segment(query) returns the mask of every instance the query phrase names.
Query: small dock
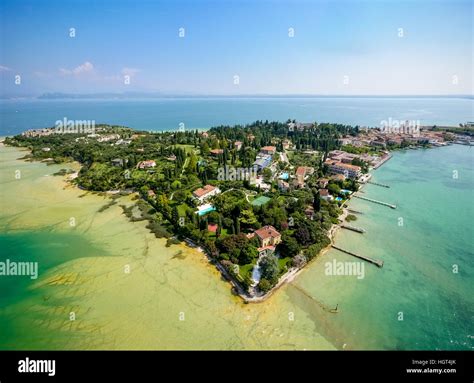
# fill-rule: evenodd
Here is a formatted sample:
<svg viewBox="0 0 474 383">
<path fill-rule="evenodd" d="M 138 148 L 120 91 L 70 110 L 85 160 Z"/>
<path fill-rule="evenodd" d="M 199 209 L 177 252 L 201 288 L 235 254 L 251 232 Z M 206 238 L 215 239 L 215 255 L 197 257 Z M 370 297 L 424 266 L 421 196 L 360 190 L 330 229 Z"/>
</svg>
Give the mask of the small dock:
<svg viewBox="0 0 474 383">
<path fill-rule="evenodd" d="M 390 186 L 385 184 L 380 183 L 372 181 L 368 181 L 367 183 L 374 185 L 383 187 L 388 188 L 390 188 Z"/>
<path fill-rule="evenodd" d="M 346 229 L 354 231 L 360 233 L 365 233 L 366 231 L 366 230 L 361 228 L 355 227 L 351 225 L 343 224 L 341 224 L 341 227 Z"/>
<path fill-rule="evenodd" d="M 347 209 L 348 212 L 356 214 L 363 214 L 365 213 L 352 209 Z"/>
<path fill-rule="evenodd" d="M 341 248 L 334 245 L 331 245 L 331 247 L 342 252 L 360 259 L 364 260 L 373 264 L 381 268 L 383 267 L 384 262 L 380 260 L 372 259 L 372 258 L 356 254 Z"/>
<path fill-rule="evenodd" d="M 371 202 L 379 204 L 385 206 L 387 206 L 393 209 L 396 209 L 396 205 L 387 203 L 382 201 L 380 201 L 365 197 L 357 195 L 354 195 L 354 197 L 365 200 Z"/>
</svg>

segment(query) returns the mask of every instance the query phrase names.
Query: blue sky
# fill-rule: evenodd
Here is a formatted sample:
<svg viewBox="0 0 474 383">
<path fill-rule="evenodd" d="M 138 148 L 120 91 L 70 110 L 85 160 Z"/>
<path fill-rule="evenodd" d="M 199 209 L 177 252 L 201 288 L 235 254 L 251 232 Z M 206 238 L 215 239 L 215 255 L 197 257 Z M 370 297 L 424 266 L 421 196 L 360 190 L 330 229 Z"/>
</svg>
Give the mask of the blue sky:
<svg viewBox="0 0 474 383">
<path fill-rule="evenodd" d="M 357 1 L 197 1 L 95 1 L 1 0 L 0 5 L 0 76 L 3 94 L 39 94 L 45 92 L 79 93 L 153 91 L 175 94 L 312 94 L 365 95 L 409 94 L 473 94 L 472 66 L 473 1 Z M 15 75 L 21 75 L 21 84 L 15 85 Z M 179 28 L 184 28 L 185 36 L 179 38 Z M 70 37 L 70 28 L 75 28 L 75 37 Z M 293 28 L 295 36 L 289 37 L 289 28 Z"/>
</svg>

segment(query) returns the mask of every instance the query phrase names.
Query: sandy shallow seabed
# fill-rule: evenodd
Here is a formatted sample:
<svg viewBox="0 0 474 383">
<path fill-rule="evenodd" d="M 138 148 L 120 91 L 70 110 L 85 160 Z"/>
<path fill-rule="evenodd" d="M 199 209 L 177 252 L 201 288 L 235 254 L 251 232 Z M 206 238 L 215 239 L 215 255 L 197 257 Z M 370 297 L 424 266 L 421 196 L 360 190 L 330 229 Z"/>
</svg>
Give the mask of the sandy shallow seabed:
<svg viewBox="0 0 474 383">
<path fill-rule="evenodd" d="M 76 246 L 73 259 L 48 270 L 29 286 L 28 294 L 0 310 L 0 320 L 19 336 L 13 340 L 0 345 L 0 349 L 329 349 L 336 348 L 317 331 L 322 319 L 317 322 L 311 317 L 322 308 L 312 303 L 310 310 L 305 298 L 291 285 L 283 287 L 265 303 L 245 305 L 230 293 L 230 286 L 208 262 L 204 255 L 183 245 L 164 247 L 164 240 L 156 239 L 145 227 L 144 222 L 132 223 L 123 215 L 119 204 L 131 202 L 124 198 L 116 205 L 102 212 L 97 212 L 109 199 L 89 193 L 80 198 L 85 192 L 66 184 L 63 177 L 45 176 L 67 166 L 25 162 L 17 160 L 24 152 L 0 145 L 1 175 L 0 232 L 14 235 L 42 231 L 55 234 L 59 243 L 63 235 L 72 233 L 84 240 L 84 247 Z M 17 169 L 21 170 L 22 178 L 16 181 L 13 174 Z M 95 257 L 85 253 L 91 248 L 97 249 Z M 76 226 L 70 227 L 70 217 L 75 218 Z M 75 312 L 76 320 L 70 321 L 70 312 Z M 128 264 L 131 273 L 124 272 Z"/>
</svg>

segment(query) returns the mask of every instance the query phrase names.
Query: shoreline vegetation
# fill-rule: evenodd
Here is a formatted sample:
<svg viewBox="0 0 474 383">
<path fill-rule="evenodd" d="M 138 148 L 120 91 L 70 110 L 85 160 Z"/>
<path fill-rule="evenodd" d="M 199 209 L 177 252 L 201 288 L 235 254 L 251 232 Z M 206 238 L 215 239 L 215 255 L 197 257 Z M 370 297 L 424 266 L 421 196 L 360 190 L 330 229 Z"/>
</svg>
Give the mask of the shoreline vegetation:
<svg viewBox="0 0 474 383">
<path fill-rule="evenodd" d="M 122 126 L 98 125 L 91 131 L 58 132 L 55 128 L 32 130 L 4 139 L 4 144 L 29 149 L 30 153 L 20 159 L 56 164 L 76 161 L 81 165 L 78 172 L 65 168 L 53 175 L 66 177 L 69 182 L 86 191 L 105 194 L 111 198 L 98 212 L 117 204 L 121 196 L 132 195 L 132 205 L 120 205 L 129 221 L 148 221 L 147 227 L 158 238 L 167 238 L 166 247 L 182 241 L 204 253 L 225 279 L 232 285 L 234 294 L 238 295 L 247 303 L 263 302 L 284 284 L 291 281 L 313 260 L 323 255 L 333 244 L 336 233 L 342 227 L 354 229 L 350 224 L 358 218 L 346 205 L 365 183 L 371 182 L 370 169 L 376 169 L 390 159 L 392 150 L 442 146 L 454 143 L 470 145 L 473 128 L 424 128 L 415 133 L 383 132 L 379 129 L 363 129 L 357 126 L 322 123 L 303 123 L 290 120 L 284 122 L 257 121 L 248 125 L 220 126 L 206 130 L 150 132 L 138 131 Z"/>
</svg>

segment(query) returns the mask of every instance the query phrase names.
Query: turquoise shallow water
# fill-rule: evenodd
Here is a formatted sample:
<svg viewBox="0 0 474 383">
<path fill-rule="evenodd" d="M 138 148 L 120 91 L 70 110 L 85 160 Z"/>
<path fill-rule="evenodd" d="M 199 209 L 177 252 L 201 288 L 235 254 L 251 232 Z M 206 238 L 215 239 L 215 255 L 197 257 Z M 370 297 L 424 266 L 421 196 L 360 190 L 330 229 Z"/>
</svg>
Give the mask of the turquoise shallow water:
<svg viewBox="0 0 474 383">
<path fill-rule="evenodd" d="M 338 348 L 355 349 L 473 349 L 474 317 L 473 256 L 472 199 L 474 191 L 473 148 L 462 146 L 400 152 L 374 173 L 374 180 L 390 185 L 389 189 L 371 185 L 365 185 L 363 195 L 398 205 L 396 210 L 353 198 L 351 207 L 364 213 L 353 224 L 368 230 L 364 235 L 342 230 L 336 236 L 336 244 L 351 251 L 385 261 L 383 269 L 365 263 L 363 280 L 352 276 L 329 276 L 325 274 L 325 263 L 333 260 L 353 262 L 354 258 L 333 250 L 313 262 L 290 284 L 284 287 L 268 301 L 260 305 L 243 307 L 236 301 L 231 301 L 227 283 L 215 288 L 214 282 L 220 283 L 218 276 L 201 269 L 192 276 L 205 293 L 199 303 L 205 307 L 209 306 L 209 296 L 219 291 L 219 315 L 206 317 L 210 327 L 207 348 L 222 347 L 212 336 L 212 326 L 219 324 L 228 311 L 236 314 L 225 326 L 225 331 L 246 332 L 246 309 L 260 313 L 268 310 L 273 315 L 266 318 L 265 326 L 281 328 L 288 311 L 297 313 L 299 328 L 291 329 L 283 348 L 304 344 L 318 333 Z M 56 286 L 36 290 L 29 288 L 35 283 L 26 278 L 15 278 L 14 285 L 9 277 L 0 279 L 2 307 L 10 308 L 9 315 L 0 319 L 0 326 L 5 330 L 0 337 L 0 345 L 12 348 L 21 340 L 22 348 L 39 347 L 89 348 L 82 337 L 51 329 L 38 328 L 33 342 L 30 323 L 50 323 L 50 315 L 42 312 L 39 320 L 35 310 L 75 304 L 83 301 L 68 293 L 55 299 L 54 304 L 43 300 L 57 295 Z M 40 261 L 40 275 L 68 261 L 87 256 L 100 261 L 105 254 L 98 239 L 93 246 L 82 234 L 50 232 L 47 227 L 36 231 L 13 231 L 0 235 L 1 259 Z M 178 331 L 167 341 L 152 342 L 148 347 L 175 347 L 182 334 Z M 169 283 L 188 299 L 192 295 L 187 289 L 189 278 Z M 254 332 L 249 338 L 241 337 L 241 345 L 225 345 L 229 348 L 257 347 L 252 342 L 255 336 Z M 109 342 L 115 335 L 111 334 L 109 338 L 96 338 L 95 348 L 112 347 Z M 170 309 L 166 306 L 158 307 L 154 304 L 146 306 L 159 316 Z M 97 303 L 83 303 L 95 313 Z M 336 315 L 327 311 L 337 305 L 340 309 Z M 195 269 L 194 265 L 180 264 L 186 269 Z M 453 265 L 457 265 L 459 272 L 453 274 Z M 120 347 L 131 347 L 124 340 Z M 458 178 L 453 178 L 453 170 L 457 170 Z M 209 291 L 202 284 L 214 286 Z M 71 284 L 73 290 L 81 289 Z M 21 311 L 30 306 L 27 313 Z M 404 224 L 399 227 L 400 217 Z M 270 348 L 280 347 L 273 343 Z"/>
<path fill-rule="evenodd" d="M 308 266 L 292 284 L 284 287 L 264 305 L 244 308 L 228 298 L 228 286 L 206 287 L 217 276 L 196 271 L 191 277 L 204 291 L 198 305 L 208 312 L 209 295 L 218 294 L 218 314 L 206 316 L 206 348 L 231 348 L 258 347 L 265 348 L 318 347 L 310 339 L 317 332 L 338 348 L 359 349 L 472 349 L 474 345 L 474 258 L 473 239 L 474 148 L 457 145 L 443 148 L 397 152 L 391 160 L 374 172 L 374 180 L 390 185 L 389 189 L 367 184 L 362 195 L 396 204 L 397 210 L 354 199 L 350 202 L 352 207 L 365 213 L 353 224 L 368 230 L 364 235 L 340 230 L 335 243 L 346 249 L 385 261 L 383 269 L 366 264 L 364 278 L 360 280 L 353 276 L 325 276 L 325 263 L 329 261 L 355 261 L 350 257 L 333 250 Z M 190 100 L 106 101 L 0 101 L 0 136 L 35 127 L 50 126 L 58 118 L 85 119 L 129 125 L 134 128 L 159 130 L 172 128 L 183 120 L 188 128 L 203 128 L 222 123 L 249 122 L 258 119 L 285 119 L 292 117 L 302 120 L 334 121 L 346 123 L 375 124 L 382 118 L 419 118 L 423 122 L 452 124 L 472 120 L 472 99 L 259 99 Z M 23 179 L 32 181 L 9 200 L 3 201 L 2 210 L 8 210 L 9 221 L 0 222 L 5 232 L 0 237 L 1 258 L 41 260 L 40 270 L 42 274 L 62 263 L 85 255 L 99 259 L 105 253 L 80 235 L 52 235 L 46 226 L 34 231 L 24 231 L 22 227 L 11 229 L 11 217 L 25 218 L 24 210 L 29 207 L 21 202 L 35 200 L 37 192 L 50 193 L 33 175 L 43 173 L 44 163 L 9 163 L 9 178 L 15 169 L 22 168 Z M 218 334 L 245 333 L 249 325 L 245 317 L 255 312 L 270 312 L 264 322 L 259 316 L 255 323 L 255 330 L 267 326 L 283 331 L 284 347 L 277 343 L 266 343 L 253 332 L 241 337 L 237 346 L 230 340 L 221 344 L 213 338 L 216 327 L 222 321 L 227 321 Z M 16 278 L 16 285 L 0 280 L 0 303 L 4 307 L 17 302 L 30 302 L 32 281 Z M 0 339 L 0 345 L 23 339 L 23 347 L 31 346 L 22 326 L 16 324 L 22 313 L 15 311 L 8 321 L 0 320 L 0 325 L 9 339 Z M 201 340 L 187 342 L 181 332 L 166 327 L 162 334 L 173 334 L 174 338 L 149 343 L 148 347 L 176 347 L 176 338 L 189 348 L 199 347 Z M 190 284 L 188 280 L 178 280 L 172 285 L 180 293 L 168 300 L 179 302 L 193 294 L 180 292 Z M 298 328 L 292 330 L 282 318 L 290 311 L 298 313 Z M 39 348 L 54 347 L 63 342 L 51 343 L 51 331 L 36 343 Z M 49 215 L 53 212 L 65 221 L 70 213 L 44 207 Z M 170 311 L 168 306 L 153 308 L 154 315 L 161 316 Z M 331 314 L 320 307 L 334 307 L 339 304 L 339 314 Z M 30 220 L 43 222 L 41 209 Z M 76 215 L 85 209 L 85 203 L 75 207 Z M 101 241 L 115 241 L 115 237 L 101 236 Z M 98 339 L 95 348 L 104 347 L 103 339 Z M 3 180 L 5 189 L 16 180 Z M 130 348 L 130 340 L 123 340 L 120 345 Z M 141 327 L 146 328 L 157 321 L 153 319 Z M 68 334 L 54 333 L 58 336 L 71 339 Z M 453 273 L 453 265 L 457 265 L 459 273 Z M 76 348 L 77 344 L 71 341 L 69 347 Z M 459 178 L 452 178 L 455 170 Z M 187 264 L 182 270 L 193 268 Z M 236 313 L 229 321 L 229 313 Z M 113 218 L 115 226 L 120 220 Z M 401 312 L 404 320 L 398 320 Z"/>
<path fill-rule="evenodd" d="M 0 349 L 11 349 L 19 347 L 28 348 L 46 348 L 53 338 L 63 338 L 63 342 L 70 338 L 70 334 L 44 331 L 38 336 L 38 326 L 33 327 L 38 317 L 33 316 L 35 311 L 20 305 L 27 300 L 39 302 L 47 307 L 49 295 L 45 293 L 48 289 L 37 290 L 30 288 L 36 283 L 40 282 L 46 273 L 64 263 L 83 257 L 90 257 L 105 256 L 104 252 L 88 242 L 80 235 L 52 232 L 47 230 L 28 231 L 5 234 L 0 234 L 0 261 L 5 262 L 6 258 L 13 262 L 38 262 L 38 279 L 32 279 L 28 276 L 0 276 Z M 9 310 L 16 304 L 20 304 L 13 315 L 5 315 L 4 309 Z M 72 300 L 63 300 L 70 304 Z"/>
<path fill-rule="evenodd" d="M 98 123 L 105 123 L 126 125 L 136 129 L 159 131 L 177 129 L 180 123 L 184 123 L 186 129 L 208 128 L 223 124 L 244 124 L 259 120 L 272 120 L 285 121 L 289 118 L 306 121 L 331 122 L 367 126 L 380 126 L 381 121 L 391 118 L 398 120 L 419 120 L 421 124 L 456 125 L 474 120 L 473 108 L 474 100 L 467 98 L 387 98 L 314 97 L 310 98 L 196 98 L 132 100 L 0 100 L 0 136 L 16 134 L 24 130 L 54 126 L 55 121 L 61 120 L 65 117 L 72 120 L 94 120 Z"/>
<path fill-rule="evenodd" d="M 42 231 L 34 232 L 29 231 L 5 234 L 0 234 L 1 252 L 2 256 L 0 259 L 3 263 L 7 258 L 12 262 L 38 262 L 38 278 L 49 270 L 61 264 L 80 257 L 79 255 L 91 257 L 105 255 L 100 251 L 85 241 L 80 235 L 68 234 L 61 234 L 53 233 L 43 229 Z M 11 303 L 20 299 L 32 292 L 27 288 L 36 281 L 28 276 L 13 276 L 2 276 L 0 279 L 0 306 L 4 307 Z"/>
<path fill-rule="evenodd" d="M 353 224 L 368 230 L 364 235 L 348 231 L 339 231 L 335 243 L 344 249 L 385 261 L 384 267 L 380 269 L 370 264 L 365 264 L 365 277 L 359 280 L 354 276 L 326 276 L 324 266 L 327 261 L 354 261 L 354 258 L 333 250 L 318 260 L 295 283 L 331 307 L 339 304 L 340 314 L 325 314 L 320 317 L 321 324 L 336 344 L 354 348 L 389 349 L 472 349 L 474 345 L 474 230 L 472 225 L 474 186 L 474 148 L 462 146 L 452 146 L 443 148 L 397 152 L 391 160 L 374 172 L 374 180 L 389 185 L 390 189 L 368 184 L 361 195 L 398 205 L 396 210 L 354 198 L 350 204 L 352 208 L 364 212 Z M 458 179 L 453 179 L 453 171 L 458 171 Z M 457 265 L 459 273 L 453 273 L 453 265 Z M 403 313 L 403 320 L 399 321 L 399 313 Z M 401 218 L 404 226 L 398 226 Z"/>
</svg>

